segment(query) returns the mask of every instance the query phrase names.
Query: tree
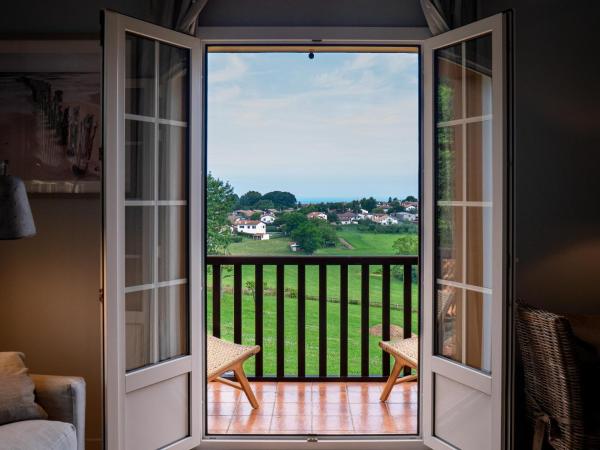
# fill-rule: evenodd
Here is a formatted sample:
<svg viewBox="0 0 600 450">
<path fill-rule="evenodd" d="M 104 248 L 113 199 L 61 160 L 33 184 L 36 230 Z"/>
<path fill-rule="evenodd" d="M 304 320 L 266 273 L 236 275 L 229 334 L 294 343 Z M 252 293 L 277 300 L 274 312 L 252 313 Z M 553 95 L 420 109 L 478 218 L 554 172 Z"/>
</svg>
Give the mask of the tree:
<svg viewBox="0 0 600 450">
<path fill-rule="evenodd" d="M 261 216 L 261 214 L 260 212 L 257 212 L 253 213 L 250 217 L 251 220 L 259 220 Z"/>
<path fill-rule="evenodd" d="M 255 281 L 246 281 L 245 284 L 246 289 L 251 293 L 253 300 L 257 299 L 256 298 L 255 294 L 256 292 L 256 285 Z"/>
<path fill-rule="evenodd" d="M 368 211 L 372 211 L 377 205 L 377 200 L 372 197 L 367 198 L 369 199 L 364 198 L 360 200 L 360 204 L 362 208 Z"/>
<path fill-rule="evenodd" d="M 243 195 L 239 198 L 238 205 L 238 209 L 253 208 L 258 201 L 262 199 L 262 194 L 256 191 L 249 191 Z"/>
<path fill-rule="evenodd" d="M 335 228 L 327 222 L 322 220 L 312 221 L 317 223 L 316 225 L 321 238 L 321 246 L 335 246 L 337 240 L 337 234 Z"/>
<path fill-rule="evenodd" d="M 262 196 L 262 200 L 269 200 L 273 202 L 275 208 L 279 209 L 292 208 L 296 206 L 297 202 L 296 197 L 292 194 L 288 192 L 282 191 L 273 191 L 269 192 Z"/>
<path fill-rule="evenodd" d="M 319 220 L 311 221 L 307 220 L 302 223 L 292 232 L 291 236 L 307 254 L 311 254 L 319 248 L 326 246 L 334 245 L 337 240 L 337 236 L 334 228 L 327 222 Z"/>
<path fill-rule="evenodd" d="M 255 206 L 256 209 L 266 210 L 271 209 L 275 207 L 273 201 L 266 199 L 265 200 L 264 197 L 256 203 Z"/>
<path fill-rule="evenodd" d="M 232 187 L 228 182 L 224 182 L 214 177 L 209 173 L 207 177 L 207 250 L 208 254 L 224 254 L 231 240 L 231 234 L 229 229 L 228 214 L 232 211 L 235 204 L 235 195 Z"/>
<path fill-rule="evenodd" d="M 308 220 L 305 214 L 298 212 L 292 212 L 290 213 L 286 213 L 280 216 L 277 220 L 276 224 L 281 226 L 283 232 L 289 234 L 290 234 L 302 224 L 308 222 Z"/>
<path fill-rule="evenodd" d="M 387 212 L 402 212 L 404 211 L 404 207 L 401 206 L 400 202 L 396 199 L 394 199 L 391 203 L 391 209 Z"/>
<path fill-rule="evenodd" d="M 407 202 L 418 202 L 417 198 L 411 195 L 409 195 L 402 201 Z"/>
<path fill-rule="evenodd" d="M 336 212 L 332 210 L 332 211 L 327 212 L 328 220 L 331 223 L 336 223 L 340 221 Z"/>
<path fill-rule="evenodd" d="M 417 255 L 418 251 L 418 238 L 416 234 L 403 234 L 394 242 L 393 247 L 398 255 Z"/>
<path fill-rule="evenodd" d="M 357 200 L 353 200 L 350 204 L 349 206 L 352 211 L 352 212 L 356 213 L 360 212 L 361 206 L 360 202 Z"/>
</svg>

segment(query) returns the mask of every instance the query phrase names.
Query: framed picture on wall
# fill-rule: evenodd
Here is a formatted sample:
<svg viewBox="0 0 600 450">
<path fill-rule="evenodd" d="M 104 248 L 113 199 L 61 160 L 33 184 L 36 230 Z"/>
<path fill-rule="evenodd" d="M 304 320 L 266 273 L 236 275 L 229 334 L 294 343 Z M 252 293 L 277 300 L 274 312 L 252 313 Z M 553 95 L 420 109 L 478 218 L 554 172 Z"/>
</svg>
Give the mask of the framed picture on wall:
<svg viewBox="0 0 600 450">
<path fill-rule="evenodd" d="M 60 194 L 95 194 L 100 192 L 102 172 L 101 155 L 102 126 L 101 121 L 101 48 L 98 40 L 24 40 L 2 39 L 0 43 L 0 160 L 9 160 L 9 173 L 21 177 L 26 185 L 29 193 Z"/>
</svg>

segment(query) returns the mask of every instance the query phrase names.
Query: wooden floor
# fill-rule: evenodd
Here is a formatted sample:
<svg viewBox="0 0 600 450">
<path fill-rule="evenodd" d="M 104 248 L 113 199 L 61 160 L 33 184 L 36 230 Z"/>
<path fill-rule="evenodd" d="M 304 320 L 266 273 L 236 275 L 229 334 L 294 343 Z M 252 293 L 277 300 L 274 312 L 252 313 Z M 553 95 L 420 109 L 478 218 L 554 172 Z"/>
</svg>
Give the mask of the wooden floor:
<svg viewBox="0 0 600 450">
<path fill-rule="evenodd" d="M 244 395 L 233 388 L 217 383 L 210 383 L 208 387 L 208 421 L 208 434 L 417 434 L 417 408 L 418 394 L 416 382 L 407 382 L 395 386 L 387 402 L 383 403 L 378 400 L 384 383 L 346 383 L 330 382 L 322 383 L 300 382 L 258 382 L 251 383 L 260 405 L 259 409 L 253 411 Z"/>
</svg>

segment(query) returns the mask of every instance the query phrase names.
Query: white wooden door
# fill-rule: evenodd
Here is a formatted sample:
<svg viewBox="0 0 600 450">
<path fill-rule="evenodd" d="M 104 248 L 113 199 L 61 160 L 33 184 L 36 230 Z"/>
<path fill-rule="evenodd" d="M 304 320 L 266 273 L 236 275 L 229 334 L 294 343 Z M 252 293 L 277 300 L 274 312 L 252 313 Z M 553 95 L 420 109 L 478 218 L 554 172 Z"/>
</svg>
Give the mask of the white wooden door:
<svg viewBox="0 0 600 450">
<path fill-rule="evenodd" d="M 423 349 L 421 367 L 423 387 L 423 434 L 426 445 L 436 449 L 459 448 L 465 450 L 502 449 L 504 440 L 503 417 L 505 326 L 505 188 L 506 182 L 504 56 L 504 20 L 501 14 L 428 39 L 423 46 L 424 94 L 424 141 L 423 282 Z"/>
<path fill-rule="evenodd" d="M 202 102 L 201 93 L 201 47 L 198 39 L 112 12 L 104 11 L 104 255 L 105 299 L 104 303 L 105 369 L 105 428 L 106 448 L 110 450 L 148 450 L 160 448 L 189 449 L 200 443 L 201 423 L 202 337 L 200 332 L 202 320 L 201 300 L 202 278 L 202 176 L 204 172 L 201 151 Z"/>
</svg>

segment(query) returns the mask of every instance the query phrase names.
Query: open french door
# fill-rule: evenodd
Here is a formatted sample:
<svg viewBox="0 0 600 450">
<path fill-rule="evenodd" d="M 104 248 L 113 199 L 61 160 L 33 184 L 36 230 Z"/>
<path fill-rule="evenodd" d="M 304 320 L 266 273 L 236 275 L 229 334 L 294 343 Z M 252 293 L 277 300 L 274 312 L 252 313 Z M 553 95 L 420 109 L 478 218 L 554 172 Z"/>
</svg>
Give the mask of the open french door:
<svg viewBox="0 0 600 450">
<path fill-rule="evenodd" d="M 156 449 L 160 448 L 191 449 L 200 443 L 201 426 L 202 320 L 201 297 L 203 265 L 201 208 L 203 163 L 201 153 L 202 99 L 200 42 L 196 38 L 105 10 L 104 17 L 104 239 L 105 447 L 110 450 Z"/>
<path fill-rule="evenodd" d="M 423 433 L 425 444 L 434 449 L 482 450 L 503 448 L 505 317 L 505 231 L 506 166 L 504 102 L 504 20 L 501 14 L 428 39 L 423 45 L 424 98 L 423 259 L 423 329 L 421 373 L 423 388 Z"/>
</svg>

